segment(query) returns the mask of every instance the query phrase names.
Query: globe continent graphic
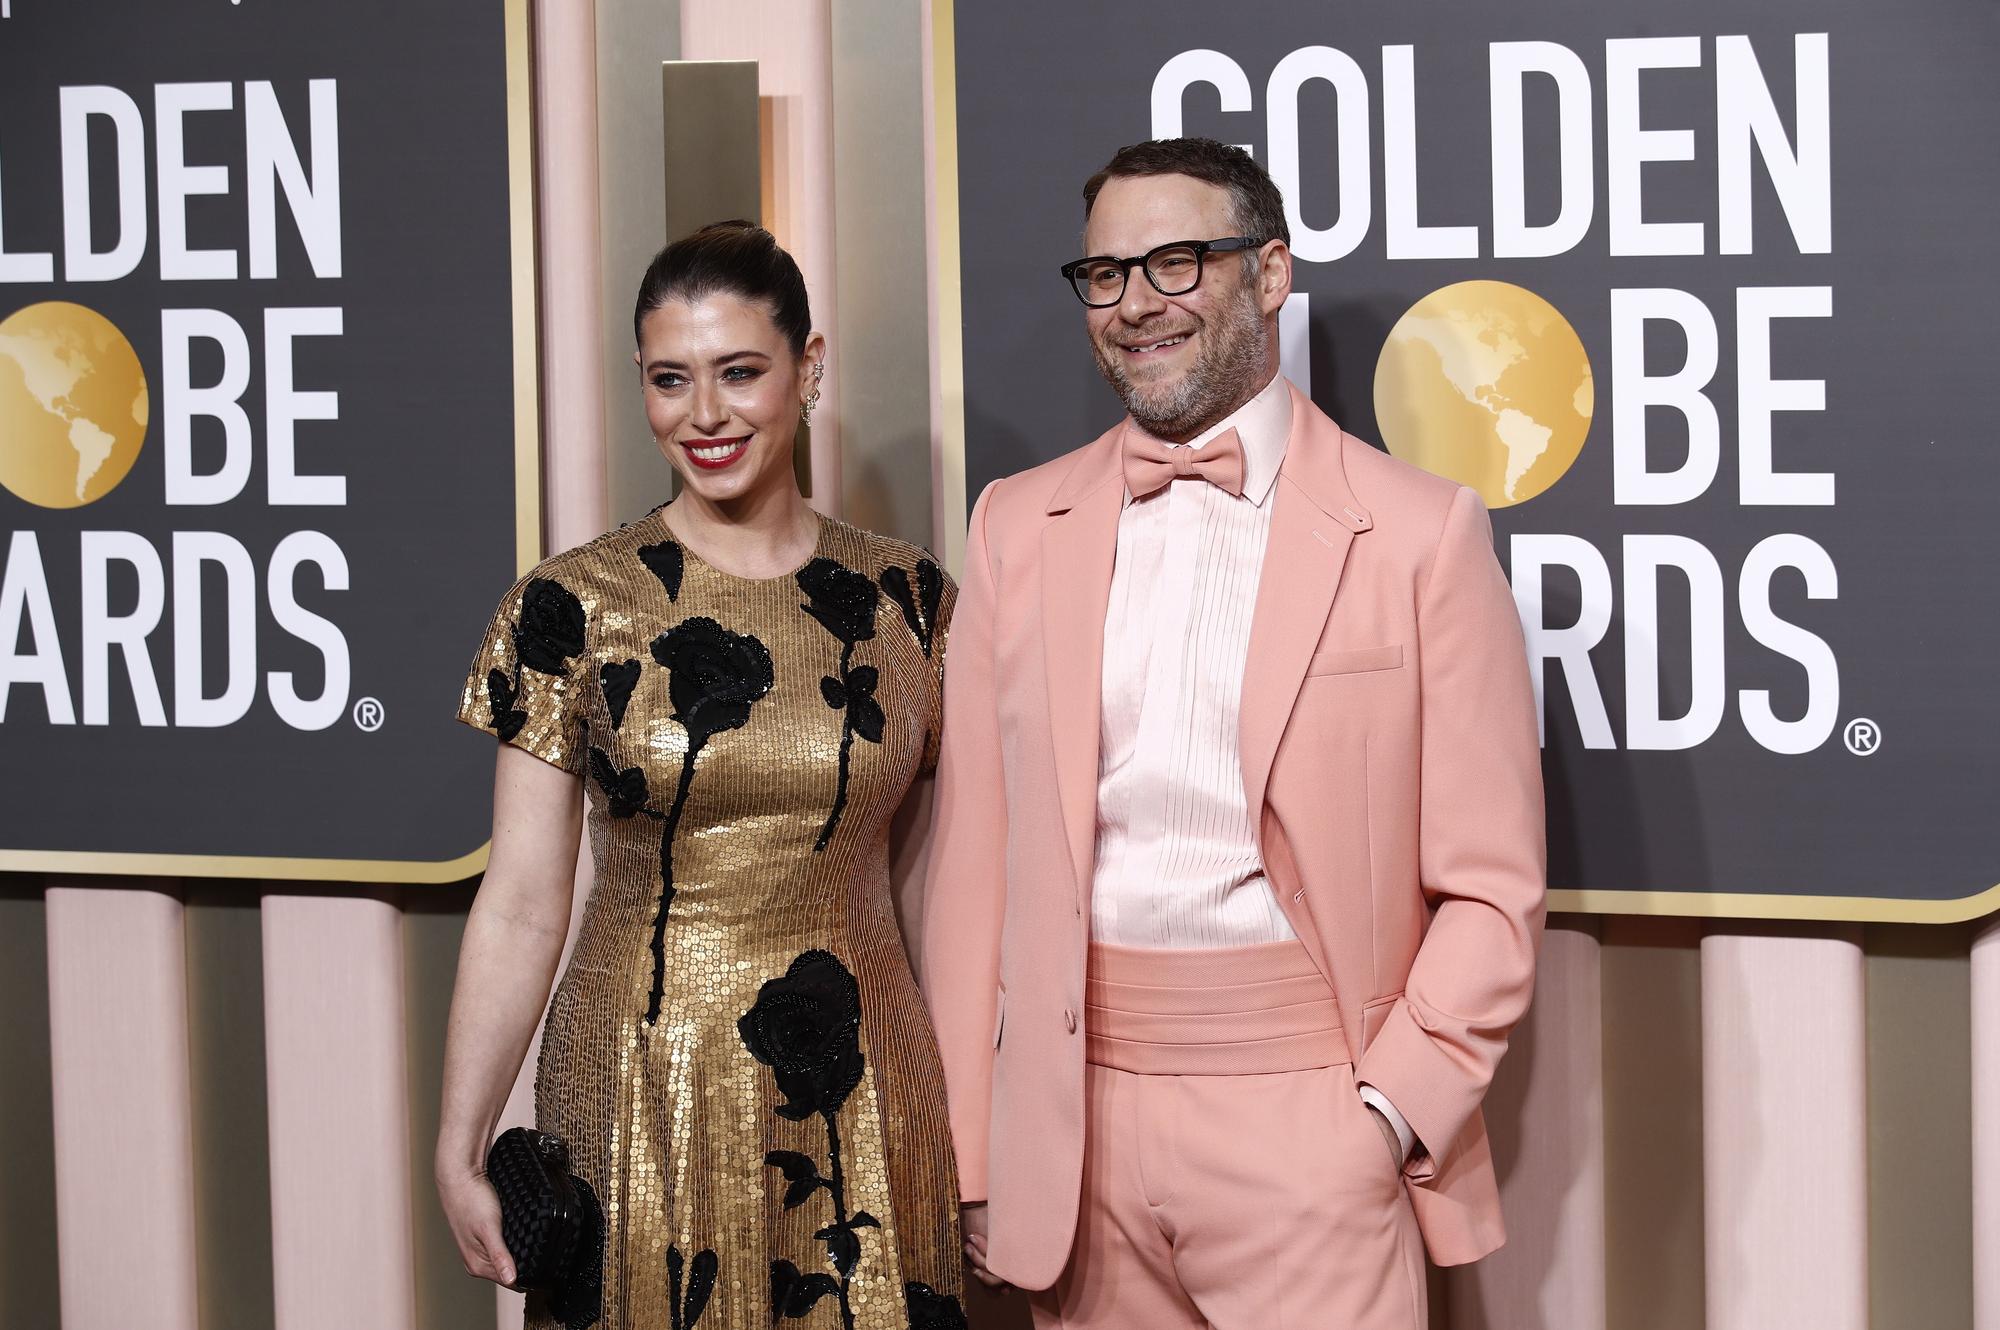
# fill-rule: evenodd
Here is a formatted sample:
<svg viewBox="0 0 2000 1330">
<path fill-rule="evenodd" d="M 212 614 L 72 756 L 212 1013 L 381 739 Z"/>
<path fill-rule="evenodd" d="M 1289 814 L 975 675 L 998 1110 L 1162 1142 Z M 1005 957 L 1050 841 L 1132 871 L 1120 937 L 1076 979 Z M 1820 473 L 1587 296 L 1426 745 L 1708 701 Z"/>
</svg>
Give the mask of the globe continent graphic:
<svg viewBox="0 0 2000 1330">
<path fill-rule="evenodd" d="M 1479 279 L 1446 286 L 1416 302 L 1396 323 L 1382 349 L 1375 374 L 1374 403 L 1383 441 L 1393 455 L 1477 490 L 1490 508 L 1508 507 L 1536 497 L 1558 481 L 1575 461 L 1587 437 L 1594 406 L 1592 369 L 1580 339 L 1561 313 L 1535 293 L 1508 283 Z"/>
<path fill-rule="evenodd" d="M 52 509 L 74 508 L 96 501 L 116 487 L 130 471 L 145 439 L 149 415 L 148 385 L 138 356 L 119 329 L 97 312 L 69 302 L 43 302 L 20 309 L 0 322 L 0 486 L 29 503 Z"/>
</svg>

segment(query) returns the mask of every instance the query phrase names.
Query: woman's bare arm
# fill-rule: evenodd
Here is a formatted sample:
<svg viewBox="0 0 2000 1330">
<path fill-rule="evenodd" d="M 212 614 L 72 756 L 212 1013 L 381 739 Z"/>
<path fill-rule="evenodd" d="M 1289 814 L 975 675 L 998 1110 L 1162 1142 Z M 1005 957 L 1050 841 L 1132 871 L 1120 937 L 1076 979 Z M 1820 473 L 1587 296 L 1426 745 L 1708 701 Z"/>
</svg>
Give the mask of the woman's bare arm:
<svg viewBox="0 0 2000 1330">
<path fill-rule="evenodd" d="M 495 777 L 493 838 L 488 865 L 465 928 L 447 1031 L 440 1130 L 434 1167 L 441 1198 L 469 1273 L 511 1284 L 515 1269 L 500 1237 L 498 1202 L 484 1176 L 484 1156 L 550 991 L 569 924 L 582 806 L 579 778 L 510 745 L 499 745 Z"/>
</svg>

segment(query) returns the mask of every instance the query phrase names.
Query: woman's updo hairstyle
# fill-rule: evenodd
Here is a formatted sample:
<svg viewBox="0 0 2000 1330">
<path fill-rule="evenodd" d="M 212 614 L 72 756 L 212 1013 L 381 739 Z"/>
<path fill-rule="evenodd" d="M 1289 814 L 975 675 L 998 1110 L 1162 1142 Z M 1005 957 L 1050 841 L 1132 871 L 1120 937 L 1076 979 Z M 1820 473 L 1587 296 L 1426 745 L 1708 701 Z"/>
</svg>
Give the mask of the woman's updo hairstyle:
<svg viewBox="0 0 2000 1330">
<path fill-rule="evenodd" d="M 721 291 L 764 304 L 795 356 L 803 353 L 812 325 L 806 287 L 800 268 L 769 231 L 749 221 L 733 220 L 711 224 L 661 249 L 649 266 L 640 285 L 634 316 L 635 343 L 646 315 L 673 299 L 694 303 Z"/>
</svg>

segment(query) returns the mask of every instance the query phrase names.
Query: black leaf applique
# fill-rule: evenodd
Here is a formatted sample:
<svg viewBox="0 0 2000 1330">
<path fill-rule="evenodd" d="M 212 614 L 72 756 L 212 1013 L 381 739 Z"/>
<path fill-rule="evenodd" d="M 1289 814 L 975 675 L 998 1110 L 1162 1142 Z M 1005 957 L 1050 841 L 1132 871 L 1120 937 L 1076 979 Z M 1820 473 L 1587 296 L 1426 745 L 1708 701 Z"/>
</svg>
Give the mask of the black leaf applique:
<svg viewBox="0 0 2000 1330">
<path fill-rule="evenodd" d="M 694 1330 L 706 1309 L 715 1286 L 719 1262 L 713 1249 L 703 1249 L 694 1256 L 683 1295 L 684 1258 L 677 1245 L 670 1245 L 667 1256 L 670 1285 L 669 1317 L 671 1330 Z"/>
<path fill-rule="evenodd" d="M 772 690 L 775 670 L 768 649 L 755 636 L 730 632 L 708 617 L 696 617 L 682 622 L 653 639 L 650 654 L 669 671 L 669 696 L 675 711 L 672 719 L 683 726 L 689 737 L 675 796 L 663 822 L 660 856 L 661 890 L 650 946 L 654 964 L 646 1017 L 647 1025 L 656 1024 L 664 992 L 665 927 L 674 894 L 673 841 L 702 749 L 713 736 L 746 725 L 752 706 Z"/>
<path fill-rule="evenodd" d="M 772 1262 L 772 1317 L 802 1317 L 828 1293 L 837 1298 L 845 1330 L 855 1326 L 848 1288 L 862 1253 L 860 1231 L 881 1226 L 868 1211 L 848 1213 L 838 1114 L 865 1075 L 865 1060 L 859 1045 L 861 1017 L 859 983 L 843 963 L 830 952 L 814 949 L 797 956 L 783 977 L 764 982 L 751 1009 L 739 1019 L 738 1029 L 745 1047 L 758 1062 L 771 1067 L 785 1100 L 772 1111 L 793 1122 L 818 1115 L 824 1123 L 828 1144 L 828 1167 L 823 1175 L 817 1162 L 798 1151 L 774 1150 L 765 1155 L 765 1165 L 780 1170 L 787 1182 L 785 1209 L 798 1208 L 823 1189 L 833 1208 L 832 1222 L 815 1231 L 839 1279 L 821 1273 L 803 1274 L 788 1260 Z"/>
<path fill-rule="evenodd" d="M 822 677 L 821 690 L 827 705 L 843 713 L 836 792 L 831 811 L 816 840 L 815 851 L 825 850 L 837 829 L 847 801 L 853 737 L 858 734 L 868 742 L 881 743 L 885 716 L 874 696 L 880 679 L 874 666 L 852 666 L 854 646 L 875 636 L 875 619 L 881 593 L 870 579 L 829 558 L 815 558 L 795 576 L 809 600 L 802 607 L 843 644 L 836 674 Z"/>
<path fill-rule="evenodd" d="M 566 674 L 568 660 L 585 650 L 585 613 L 578 598 L 558 582 L 545 578 L 532 578 L 524 590 L 521 613 L 513 634 L 517 658 L 523 666 L 541 673 L 559 676 Z"/>
<path fill-rule="evenodd" d="M 646 807 L 649 795 L 645 774 L 642 768 L 636 766 L 620 770 L 604 751 L 593 746 L 589 750 L 589 762 L 591 773 L 606 797 L 608 815 L 615 819 L 629 818 L 641 812 L 651 812 Z"/>
<path fill-rule="evenodd" d="M 789 1184 L 783 1202 L 783 1208 L 789 1210 L 801 1205 L 819 1190 L 829 1184 L 818 1174 L 817 1164 L 808 1156 L 795 1151 L 774 1150 L 767 1153 L 764 1161 L 767 1166 L 779 1168 Z"/>
<path fill-rule="evenodd" d="M 632 693 L 641 675 L 641 663 L 635 658 L 618 663 L 606 663 L 600 667 L 600 683 L 614 731 L 620 728 Z"/>
<path fill-rule="evenodd" d="M 519 734 L 529 718 L 526 712 L 513 706 L 518 697 L 513 683 L 500 669 L 490 669 L 486 680 L 488 699 L 495 731 L 500 741 L 509 742 Z"/>
<path fill-rule="evenodd" d="M 683 549 L 676 541 L 669 540 L 641 547 L 636 551 L 639 558 L 664 586 L 671 601 L 677 602 L 683 581 L 685 562 Z"/>
<path fill-rule="evenodd" d="M 838 1281 L 823 1272 L 804 1274 L 790 1260 L 778 1259 L 771 1263 L 770 1272 L 772 1320 L 774 1324 L 782 1317 L 796 1319 L 808 1316 L 821 1298 L 829 1294 L 840 1295 L 842 1290 Z M 851 1323 L 851 1313 L 844 1319 Z"/>
<path fill-rule="evenodd" d="M 818 1229 L 813 1236 L 827 1243 L 829 1260 L 844 1280 L 849 1277 L 860 1256 L 860 1242 L 857 1231 L 862 1228 L 880 1228 L 879 1221 L 866 1211 L 858 1211 L 849 1219 Z"/>
<path fill-rule="evenodd" d="M 891 566 L 880 575 L 882 590 L 900 607 L 905 620 L 927 657 L 932 654 L 938 615 L 942 597 L 943 581 L 941 571 L 935 563 L 927 559 L 919 561 L 916 567 L 917 584 L 913 593 L 908 573 L 900 566 Z"/>
<path fill-rule="evenodd" d="M 957 1295 L 941 1294 L 922 1282 L 910 1281 L 904 1285 L 910 1330 L 968 1330 L 968 1321 Z"/>
</svg>

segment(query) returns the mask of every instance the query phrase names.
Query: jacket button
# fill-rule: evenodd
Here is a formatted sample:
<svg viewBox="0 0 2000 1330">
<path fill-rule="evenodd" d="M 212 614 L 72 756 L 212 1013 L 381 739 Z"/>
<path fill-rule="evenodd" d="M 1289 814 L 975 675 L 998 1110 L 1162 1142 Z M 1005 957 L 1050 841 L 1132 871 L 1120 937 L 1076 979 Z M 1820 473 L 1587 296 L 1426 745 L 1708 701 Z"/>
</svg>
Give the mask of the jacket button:
<svg viewBox="0 0 2000 1330">
<path fill-rule="evenodd" d="M 1077 1018 L 1074 1009 L 1066 1009 L 1064 1015 L 1065 1024 L 1069 1033 L 1074 1034 L 1077 1029 Z"/>
</svg>

